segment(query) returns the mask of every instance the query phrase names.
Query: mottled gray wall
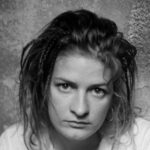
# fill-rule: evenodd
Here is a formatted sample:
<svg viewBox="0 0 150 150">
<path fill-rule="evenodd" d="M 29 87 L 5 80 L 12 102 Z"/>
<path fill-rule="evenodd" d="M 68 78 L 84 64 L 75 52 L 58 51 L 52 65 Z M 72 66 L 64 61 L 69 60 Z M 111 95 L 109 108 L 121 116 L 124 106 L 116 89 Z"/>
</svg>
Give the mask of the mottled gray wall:
<svg viewBox="0 0 150 150">
<path fill-rule="evenodd" d="M 22 47 L 37 33 L 40 29 L 54 17 L 60 13 L 67 10 L 71 9 L 84 8 L 91 10 L 102 16 L 110 18 L 117 22 L 119 28 L 131 42 L 137 46 L 138 50 L 137 60 L 138 64 L 139 74 L 136 87 L 136 104 L 143 108 L 143 113 L 146 118 L 150 119 L 150 112 L 148 108 L 150 107 L 150 41 L 150 1 L 148 0 L 128 0 L 0 0 L 0 133 L 8 126 L 16 121 L 18 117 L 17 113 L 18 103 L 18 83 L 19 61 L 20 56 Z"/>
</svg>

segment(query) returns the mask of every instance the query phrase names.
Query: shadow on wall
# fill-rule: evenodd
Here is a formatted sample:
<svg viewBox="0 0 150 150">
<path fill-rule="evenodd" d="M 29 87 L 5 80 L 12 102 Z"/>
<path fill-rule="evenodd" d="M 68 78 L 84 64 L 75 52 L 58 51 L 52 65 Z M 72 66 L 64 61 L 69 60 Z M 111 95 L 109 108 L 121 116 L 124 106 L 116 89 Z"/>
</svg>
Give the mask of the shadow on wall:
<svg viewBox="0 0 150 150">
<path fill-rule="evenodd" d="M 138 49 L 138 54 L 137 59 L 139 71 L 139 79 L 136 88 L 136 104 L 142 107 L 145 111 L 149 108 L 150 104 L 148 100 L 150 96 L 149 94 L 150 88 L 150 49 L 149 51 L 150 44 L 149 40 L 150 36 L 150 4 L 149 0 L 142 2 L 139 0 L 113 0 L 115 1 L 107 0 L 93 0 L 95 1 L 87 0 L 88 1 L 82 0 L 61 0 L 50 0 L 52 1 L 44 0 L 40 1 L 32 0 L 12 0 L 1 0 L 0 7 L 0 133 L 11 124 L 15 122 L 19 119 L 18 112 L 18 85 L 19 61 L 22 47 L 32 38 L 33 38 L 38 31 L 47 23 L 54 17 L 60 13 L 69 9 L 74 9 L 85 8 L 95 12 L 100 15 L 107 17 L 115 21 L 118 25 L 120 30 L 125 33 L 127 37 Z M 144 114 L 146 118 L 150 119 L 150 111 Z"/>
</svg>

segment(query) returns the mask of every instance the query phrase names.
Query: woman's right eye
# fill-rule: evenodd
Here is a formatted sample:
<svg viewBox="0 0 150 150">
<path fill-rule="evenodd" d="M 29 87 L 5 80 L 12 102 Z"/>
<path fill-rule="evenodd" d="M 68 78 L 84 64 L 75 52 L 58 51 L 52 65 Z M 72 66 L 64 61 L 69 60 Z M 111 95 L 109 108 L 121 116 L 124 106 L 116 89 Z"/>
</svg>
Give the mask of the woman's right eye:
<svg viewBox="0 0 150 150">
<path fill-rule="evenodd" d="M 71 90 L 71 86 L 67 83 L 58 83 L 57 86 L 60 91 L 65 92 L 69 92 Z"/>
</svg>

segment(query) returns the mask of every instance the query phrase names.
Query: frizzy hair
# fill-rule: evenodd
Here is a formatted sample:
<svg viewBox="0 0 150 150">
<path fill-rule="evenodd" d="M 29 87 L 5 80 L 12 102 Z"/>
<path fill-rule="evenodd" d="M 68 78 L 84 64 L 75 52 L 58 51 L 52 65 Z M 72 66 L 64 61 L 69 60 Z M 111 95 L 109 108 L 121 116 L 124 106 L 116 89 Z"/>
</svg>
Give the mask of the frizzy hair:
<svg viewBox="0 0 150 150">
<path fill-rule="evenodd" d="M 136 54 L 136 48 L 123 38 L 123 34 L 118 31 L 116 24 L 112 21 L 108 19 L 100 17 L 93 13 L 87 10 L 82 9 L 80 10 L 72 11 L 68 11 L 61 14 L 52 20 L 42 31 L 38 37 L 34 39 L 23 48 L 21 59 L 20 82 L 19 96 L 20 108 L 23 119 L 24 125 L 24 138 L 26 134 L 29 127 L 31 130 L 29 144 L 31 148 L 33 143 L 32 138 L 33 134 L 40 142 L 40 131 L 44 128 L 49 130 L 51 123 L 48 112 L 49 91 L 49 87 L 55 63 L 58 56 L 69 53 L 76 53 L 75 48 L 78 48 L 79 52 L 85 55 L 92 55 L 101 60 L 107 67 L 111 68 L 113 73 L 112 78 L 114 94 L 111 106 L 103 126 L 101 127 L 100 131 L 103 136 L 110 135 L 114 136 L 115 138 L 120 135 L 127 131 L 131 126 L 135 115 L 133 107 L 132 93 L 134 88 L 134 84 L 136 68 L 136 64 L 134 58 Z M 115 131 L 107 132 L 110 130 L 107 128 L 113 128 L 114 127 Z"/>
</svg>

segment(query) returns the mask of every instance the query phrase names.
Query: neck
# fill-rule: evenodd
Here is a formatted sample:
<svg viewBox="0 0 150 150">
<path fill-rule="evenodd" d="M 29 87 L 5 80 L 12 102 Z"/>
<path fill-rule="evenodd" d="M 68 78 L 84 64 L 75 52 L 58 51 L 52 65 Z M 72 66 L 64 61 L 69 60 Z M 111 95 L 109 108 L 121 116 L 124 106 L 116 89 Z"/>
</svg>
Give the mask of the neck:
<svg viewBox="0 0 150 150">
<path fill-rule="evenodd" d="M 99 146 L 101 139 L 101 137 L 97 134 L 99 133 L 96 133 L 87 139 L 79 141 L 78 140 L 74 140 L 68 139 L 61 135 L 56 131 L 53 130 L 50 134 L 51 134 L 51 139 L 55 150 L 84 150 L 82 149 L 91 150 L 97 150 L 97 149 Z"/>
</svg>

